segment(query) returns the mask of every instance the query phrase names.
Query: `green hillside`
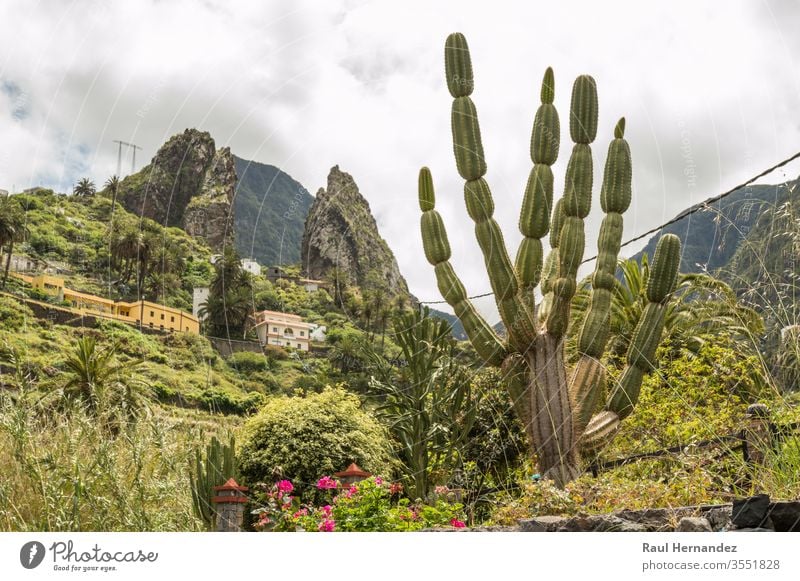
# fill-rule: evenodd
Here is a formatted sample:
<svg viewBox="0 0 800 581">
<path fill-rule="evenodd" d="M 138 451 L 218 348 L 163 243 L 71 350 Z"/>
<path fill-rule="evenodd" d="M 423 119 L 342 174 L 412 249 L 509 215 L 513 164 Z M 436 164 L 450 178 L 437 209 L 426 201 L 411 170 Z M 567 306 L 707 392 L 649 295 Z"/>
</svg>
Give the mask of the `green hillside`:
<svg viewBox="0 0 800 581">
<path fill-rule="evenodd" d="M 651 238 L 644 249 L 632 257 L 638 260 L 643 253 L 652 258 L 658 240 L 662 234 L 672 233 L 678 236 L 682 243 L 682 259 L 680 268 L 681 272 L 700 272 L 704 270 L 711 272 L 727 267 L 736 253 L 741 242 L 756 225 L 766 215 L 770 215 L 786 201 L 797 182 L 789 182 L 778 185 L 760 185 L 750 186 L 736 191 L 730 195 L 666 227 L 657 235 Z"/>
<path fill-rule="evenodd" d="M 274 166 L 246 160 L 234 156 L 236 171 L 238 178 L 234 201 L 234 217 L 236 248 L 242 256 L 255 258 L 262 265 L 290 264 L 299 262 L 305 220 L 314 199 L 302 185 L 287 174 Z"/>
</svg>

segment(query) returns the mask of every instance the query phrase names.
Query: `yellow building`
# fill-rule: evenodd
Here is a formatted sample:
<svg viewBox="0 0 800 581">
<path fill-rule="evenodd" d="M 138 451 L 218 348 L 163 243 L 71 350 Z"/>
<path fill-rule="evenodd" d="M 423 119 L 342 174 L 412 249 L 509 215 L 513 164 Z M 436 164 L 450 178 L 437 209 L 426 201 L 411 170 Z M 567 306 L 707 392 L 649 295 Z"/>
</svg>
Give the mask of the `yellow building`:
<svg viewBox="0 0 800 581">
<path fill-rule="evenodd" d="M 199 322 L 196 317 L 179 309 L 173 308 L 143 300 L 134 302 L 117 301 L 80 292 L 64 287 L 64 279 L 45 274 L 31 276 L 15 273 L 13 274 L 33 287 L 63 302 L 69 303 L 71 307 L 87 314 L 102 316 L 147 328 L 173 332 L 178 331 L 199 334 Z"/>
</svg>

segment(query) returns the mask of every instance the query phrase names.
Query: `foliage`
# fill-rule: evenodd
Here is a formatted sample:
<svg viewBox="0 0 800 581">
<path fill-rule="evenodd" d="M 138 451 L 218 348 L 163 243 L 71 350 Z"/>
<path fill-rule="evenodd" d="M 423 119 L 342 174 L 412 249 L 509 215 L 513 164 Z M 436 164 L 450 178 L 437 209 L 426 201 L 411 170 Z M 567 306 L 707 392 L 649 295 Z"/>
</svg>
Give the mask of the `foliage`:
<svg viewBox="0 0 800 581">
<path fill-rule="evenodd" d="M 39 414 L 26 395 L 26 405 L 17 405 L 0 389 L 0 469 L 4 477 L 0 481 L 0 531 L 199 531 L 203 525 L 193 514 L 186 466 L 200 437 L 198 427 L 183 425 L 172 418 L 157 416 L 145 418 L 119 437 L 110 439 L 106 430 L 92 417 L 79 410 L 67 415 L 49 413 L 45 416 Z"/>
<path fill-rule="evenodd" d="M 147 400 L 141 382 L 133 381 L 130 377 L 130 371 L 137 364 L 131 361 L 121 362 L 117 359 L 117 346 L 113 345 L 105 349 L 98 349 L 95 339 L 89 336 L 78 339 L 73 352 L 65 361 L 66 380 L 58 395 L 62 400 L 57 403 L 70 409 L 75 403 L 85 408 L 90 415 L 96 417 L 104 424 L 112 427 L 121 422 L 125 423 L 136 420 L 147 407 Z"/>
<path fill-rule="evenodd" d="M 367 351 L 372 378 L 369 385 L 372 397 L 376 400 L 377 410 L 400 445 L 400 457 L 404 465 L 405 477 L 413 498 L 426 499 L 433 481 L 431 477 L 434 470 L 444 474 L 446 479 L 451 478 L 453 469 L 460 460 L 460 453 L 474 424 L 478 395 L 473 392 L 467 371 L 455 358 L 455 341 L 452 337 L 447 322 L 430 316 L 427 310 L 421 313 L 415 311 L 394 318 L 394 340 L 401 349 L 402 364 L 397 368 L 372 349 Z"/>
<path fill-rule="evenodd" d="M 394 464 L 391 447 L 388 436 L 378 422 L 362 409 L 358 398 L 339 387 L 328 387 L 320 393 L 311 393 L 304 397 L 279 396 L 271 398 L 257 414 L 247 422 L 243 430 L 240 452 L 240 471 L 249 483 L 271 481 L 274 471 L 290 476 L 301 490 L 324 474 L 342 470 L 354 461 L 369 472 L 387 473 Z"/>
<path fill-rule="evenodd" d="M 222 485 L 230 478 L 236 478 L 237 474 L 236 468 L 235 439 L 231 435 L 228 444 L 223 444 L 216 436 L 212 437 L 203 454 L 199 448 L 195 450 L 194 463 L 190 472 L 190 480 L 193 508 L 196 516 L 202 520 L 208 529 L 213 528 L 215 511 L 212 499 L 216 494 L 213 487 Z"/>
<path fill-rule="evenodd" d="M 756 338 L 764 333 L 764 325 L 760 315 L 753 310 L 740 304 L 734 292 L 725 282 L 703 273 L 682 274 L 678 276 L 677 286 L 666 304 L 664 320 L 663 341 L 670 344 L 674 350 L 695 353 L 708 341 L 722 335 L 735 340 L 741 349 L 748 353 L 756 353 Z M 619 260 L 620 279 L 615 279 L 611 303 L 611 315 L 609 321 L 609 360 L 620 365 L 647 304 L 647 288 L 650 275 L 650 267 L 646 254 L 639 263 L 634 260 Z M 590 279 L 585 279 L 573 302 L 571 314 L 573 328 L 580 325 L 590 302 Z M 576 340 L 572 340 L 568 348 L 574 359 L 577 355 Z"/>
<path fill-rule="evenodd" d="M 250 373 L 270 370 L 272 366 L 271 359 L 262 354 L 246 351 L 233 353 L 228 359 L 228 364 L 241 373 L 249 374 Z"/>
<path fill-rule="evenodd" d="M 250 274 L 242 268 L 239 256 L 229 245 L 225 250 L 223 255 L 215 264 L 215 274 L 210 286 L 208 299 L 201 307 L 200 314 L 212 335 L 222 337 L 243 336 L 246 324 L 252 310 L 251 306 L 252 284 Z"/>
<path fill-rule="evenodd" d="M 73 192 L 75 196 L 83 197 L 87 197 L 92 196 L 96 193 L 96 187 L 93 181 L 88 178 L 83 178 L 73 187 Z"/>
<path fill-rule="evenodd" d="M 396 483 L 390 483 L 379 477 L 370 478 L 346 487 L 326 476 L 318 481 L 317 487 L 327 494 L 327 502 L 316 504 L 302 503 L 299 497 L 291 494 L 294 488 L 291 482 L 284 480 L 276 483 L 261 499 L 263 506 L 253 513 L 259 516 L 257 528 L 270 531 L 381 532 L 416 531 L 426 528 L 449 526 L 459 528 L 465 526 L 461 518 L 462 505 L 450 502 L 444 496 L 429 504 L 411 503 L 409 499 L 400 497 L 401 488 Z"/>
</svg>

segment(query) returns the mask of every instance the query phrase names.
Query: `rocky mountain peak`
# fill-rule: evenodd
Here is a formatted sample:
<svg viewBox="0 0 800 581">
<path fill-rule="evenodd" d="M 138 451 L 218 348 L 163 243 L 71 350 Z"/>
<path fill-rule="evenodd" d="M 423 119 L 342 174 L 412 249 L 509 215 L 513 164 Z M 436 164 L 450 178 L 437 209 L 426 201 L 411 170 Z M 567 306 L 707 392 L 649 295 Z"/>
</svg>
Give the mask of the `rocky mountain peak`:
<svg viewBox="0 0 800 581">
<path fill-rule="evenodd" d="M 217 151 L 214 140 L 209 133 L 195 129 L 187 129 L 182 133 L 172 136 L 158 151 L 148 166 L 122 180 L 118 196 L 121 203 L 130 211 L 165 225 L 181 227 L 192 235 L 205 240 L 213 250 L 220 250 L 226 239 L 233 234 L 233 222 L 232 203 L 237 180 L 233 156 L 227 147 Z"/>
<path fill-rule="evenodd" d="M 303 271 L 311 278 L 323 278 L 335 271 L 340 280 L 347 284 L 363 288 L 378 284 L 383 284 L 390 295 L 410 298 L 407 283 L 400 273 L 395 257 L 380 233 L 367 201 L 362 195 L 352 176 L 340 169 L 338 165 L 331 168 L 327 180 L 327 187 L 319 190 L 306 219 L 301 254 Z"/>
</svg>

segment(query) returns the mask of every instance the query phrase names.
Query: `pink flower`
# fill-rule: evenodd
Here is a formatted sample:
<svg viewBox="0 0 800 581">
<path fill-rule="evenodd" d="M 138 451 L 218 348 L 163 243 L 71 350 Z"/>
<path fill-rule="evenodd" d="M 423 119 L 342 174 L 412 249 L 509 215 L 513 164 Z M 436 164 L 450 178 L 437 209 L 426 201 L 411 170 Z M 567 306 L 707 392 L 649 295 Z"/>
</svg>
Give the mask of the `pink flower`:
<svg viewBox="0 0 800 581">
<path fill-rule="evenodd" d="M 294 490 L 292 483 L 288 480 L 282 480 L 276 483 L 277 488 L 280 492 L 284 492 L 288 493 Z"/>
<path fill-rule="evenodd" d="M 322 532 L 333 532 L 335 528 L 335 521 L 331 519 L 326 519 L 319 523 L 318 530 Z"/>
<path fill-rule="evenodd" d="M 330 517 L 332 512 L 332 508 L 330 505 L 326 505 L 320 508 L 323 514 L 326 518 Z"/>
<path fill-rule="evenodd" d="M 293 518 L 298 518 L 309 515 L 308 514 L 308 510 L 305 508 L 299 510 L 293 514 Z"/>
<path fill-rule="evenodd" d="M 334 489 L 338 487 L 338 482 L 330 477 L 326 475 L 319 479 L 316 485 L 318 489 L 322 490 L 325 489 Z"/>
<path fill-rule="evenodd" d="M 450 491 L 448 487 L 446 486 L 436 486 L 435 489 L 435 493 L 438 495 L 445 495 Z"/>
<path fill-rule="evenodd" d="M 383 483 L 383 479 L 380 477 L 376 477 L 374 481 L 377 486 L 381 486 Z"/>
<path fill-rule="evenodd" d="M 450 520 L 450 522 L 451 526 L 455 528 L 463 528 L 466 526 L 464 522 L 459 520 L 455 518 L 454 518 Z"/>
<path fill-rule="evenodd" d="M 257 524 L 260 526 L 264 526 L 270 523 L 271 521 L 267 515 L 266 513 L 262 513 L 262 514 Z"/>
<path fill-rule="evenodd" d="M 403 485 L 400 483 L 391 483 L 389 488 L 390 494 L 394 495 L 399 494 L 403 492 Z"/>
</svg>

